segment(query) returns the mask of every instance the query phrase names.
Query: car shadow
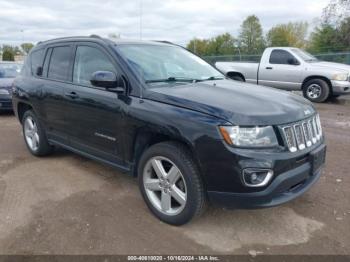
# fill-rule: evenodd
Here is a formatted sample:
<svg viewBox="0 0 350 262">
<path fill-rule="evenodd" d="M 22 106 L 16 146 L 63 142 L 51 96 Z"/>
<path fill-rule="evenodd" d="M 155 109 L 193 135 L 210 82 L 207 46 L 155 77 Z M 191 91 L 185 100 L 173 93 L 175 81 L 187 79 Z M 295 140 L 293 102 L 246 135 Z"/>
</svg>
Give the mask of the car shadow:
<svg viewBox="0 0 350 262">
<path fill-rule="evenodd" d="M 331 97 L 327 99 L 326 103 L 328 104 L 345 105 L 350 105 L 350 96 L 346 97 L 342 96 L 338 97 Z"/>
<path fill-rule="evenodd" d="M 14 117 L 15 116 L 14 112 L 9 110 L 10 111 L 5 110 L 7 111 L 3 110 L 5 111 L 0 110 L 0 117 Z"/>
</svg>

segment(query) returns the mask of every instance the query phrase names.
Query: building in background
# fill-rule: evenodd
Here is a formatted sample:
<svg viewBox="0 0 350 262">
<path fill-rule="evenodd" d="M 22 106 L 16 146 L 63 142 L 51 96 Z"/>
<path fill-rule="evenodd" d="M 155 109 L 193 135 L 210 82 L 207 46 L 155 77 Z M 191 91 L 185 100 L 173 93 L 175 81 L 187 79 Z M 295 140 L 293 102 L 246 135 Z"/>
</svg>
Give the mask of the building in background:
<svg viewBox="0 0 350 262">
<path fill-rule="evenodd" d="M 25 60 L 26 56 L 27 55 L 23 55 L 19 54 L 21 55 L 15 55 L 14 57 L 14 61 L 19 62 L 23 62 Z"/>
</svg>

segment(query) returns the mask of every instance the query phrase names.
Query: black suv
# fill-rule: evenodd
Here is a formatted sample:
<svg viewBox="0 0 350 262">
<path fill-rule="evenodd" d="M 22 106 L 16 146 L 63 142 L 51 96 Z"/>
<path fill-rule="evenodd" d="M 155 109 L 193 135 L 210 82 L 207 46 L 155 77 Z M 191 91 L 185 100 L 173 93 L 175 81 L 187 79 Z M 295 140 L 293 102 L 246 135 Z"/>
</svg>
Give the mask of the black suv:
<svg viewBox="0 0 350 262">
<path fill-rule="evenodd" d="M 166 42 L 126 41 L 113 41 L 95 36 L 58 39 L 39 43 L 31 52 L 20 75 L 15 81 L 13 89 L 13 107 L 23 127 L 24 139 L 32 155 L 43 156 L 51 153 L 54 146 L 62 147 L 85 156 L 111 165 L 138 178 L 141 193 L 150 210 L 160 219 L 170 224 L 181 225 L 200 214 L 207 201 L 232 208 L 252 208 L 269 207 L 281 204 L 300 196 L 312 186 L 320 176 L 320 169 L 325 159 L 325 146 L 319 117 L 311 103 L 303 98 L 283 91 L 228 80 L 217 70 L 200 58 L 183 48 Z"/>
</svg>

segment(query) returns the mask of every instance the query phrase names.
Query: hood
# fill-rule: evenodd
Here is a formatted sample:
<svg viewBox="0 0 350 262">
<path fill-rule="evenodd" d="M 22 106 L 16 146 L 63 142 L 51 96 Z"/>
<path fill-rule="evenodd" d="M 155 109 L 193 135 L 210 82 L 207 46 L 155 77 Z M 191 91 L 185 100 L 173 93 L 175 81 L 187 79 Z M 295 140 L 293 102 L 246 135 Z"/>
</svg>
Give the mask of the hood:
<svg viewBox="0 0 350 262">
<path fill-rule="evenodd" d="M 347 71 L 345 72 L 350 73 L 350 65 L 342 64 L 340 63 L 326 62 L 320 61 L 322 62 L 315 62 L 310 65 L 320 67 L 326 68 L 338 70 L 343 71 Z"/>
<path fill-rule="evenodd" d="M 14 81 L 14 78 L 0 78 L 0 89 L 7 89 L 11 94 L 12 92 L 12 85 Z"/>
<path fill-rule="evenodd" d="M 249 84 L 228 80 L 220 80 L 218 81 L 210 81 L 180 85 L 176 84 L 163 84 L 154 86 L 148 89 L 149 93 L 147 96 L 150 99 L 169 104 L 197 111 L 223 119 L 235 125 L 276 125 L 290 123 L 306 118 L 315 112 L 311 102 L 299 96 L 286 91 L 280 91 L 272 88 Z"/>
</svg>

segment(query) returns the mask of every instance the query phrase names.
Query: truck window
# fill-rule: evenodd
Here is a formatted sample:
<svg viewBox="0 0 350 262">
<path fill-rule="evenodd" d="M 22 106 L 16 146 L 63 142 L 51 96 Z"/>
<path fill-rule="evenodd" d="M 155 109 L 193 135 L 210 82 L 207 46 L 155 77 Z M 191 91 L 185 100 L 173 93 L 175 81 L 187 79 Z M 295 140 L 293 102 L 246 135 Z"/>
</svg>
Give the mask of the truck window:
<svg viewBox="0 0 350 262">
<path fill-rule="evenodd" d="M 279 49 L 276 49 L 271 52 L 271 53 L 269 61 L 270 64 L 289 64 L 288 61 L 290 59 L 295 59 L 294 56 L 287 51 Z"/>
<path fill-rule="evenodd" d="M 54 47 L 52 51 L 48 73 L 48 78 L 51 79 L 64 81 L 68 80 L 68 73 L 70 58 L 71 52 L 70 54 L 71 48 L 68 46 L 63 46 L 59 47 Z"/>
</svg>

